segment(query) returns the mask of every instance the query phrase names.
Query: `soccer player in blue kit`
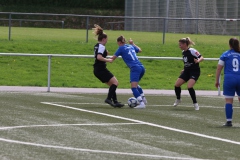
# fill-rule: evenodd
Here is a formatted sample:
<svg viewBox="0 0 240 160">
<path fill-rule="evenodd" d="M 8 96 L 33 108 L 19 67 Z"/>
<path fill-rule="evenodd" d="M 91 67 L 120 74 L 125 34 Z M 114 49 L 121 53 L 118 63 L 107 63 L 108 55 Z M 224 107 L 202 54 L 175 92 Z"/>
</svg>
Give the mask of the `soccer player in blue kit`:
<svg viewBox="0 0 240 160">
<path fill-rule="evenodd" d="M 117 38 L 117 43 L 119 47 L 117 51 L 115 53 L 112 58 L 114 61 L 118 56 L 122 56 L 122 58 L 126 64 L 130 69 L 130 75 L 131 89 L 135 98 L 139 101 L 140 104 L 133 108 L 145 108 L 147 103 L 147 101 L 143 92 L 142 88 L 138 84 L 145 72 L 145 69 L 141 62 L 138 59 L 136 55 L 136 53 L 138 53 L 142 51 L 141 48 L 134 44 L 134 43 L 130 38 L 129 43 L 130 44 L 126 44 L 126 41 L 124 37 L 122 36 L 121 36 Z"/>
<path fill-rule="evenodd" d="M 224 67 L 224 75 L 223 90 L 223 94 L 225 97 L 225 113 L 227 122 L 223 125 L 231 128 L 232 124 L 233 106 L 233 99 L 235 95 L 235 91 L 237 93 L 239 101 L 240 101 L 240 53 L 239 42 L 240 41 L 235 38 L 230 38 L 229 43 L 230 50 L 229 50 L 225 52 L 221 55 L 217 66 L 216 73 L 216 77 L 215 86 L 218 87 L 220 86 L 219 82 L 219 78 L 222 70 Z"/>
</svg>

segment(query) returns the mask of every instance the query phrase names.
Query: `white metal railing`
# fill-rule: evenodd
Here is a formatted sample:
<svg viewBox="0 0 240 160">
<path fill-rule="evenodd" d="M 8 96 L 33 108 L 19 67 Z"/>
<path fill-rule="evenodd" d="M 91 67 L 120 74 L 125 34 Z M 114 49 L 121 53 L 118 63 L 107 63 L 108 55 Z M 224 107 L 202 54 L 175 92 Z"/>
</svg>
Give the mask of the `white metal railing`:
<svg viewBox="0 0 240 160">
<path fill-rule="evenodd" d="M 51 58 L 53 57 L 57 57 L 74 58 L 94 58 L 94 55 L 80 55 L 62 54 L 40 54 L 22 53 L 0 53 L 0 56 L 29 56 L 44 57 L 48 57 L 48 83 L 47 92 L 50 92 L 51 76 Z M 146 59 L 163 60 L 182 60 L 182 58 L 180 57 L 152 57 L 142 56 L 138 56 L 139 59 Z M 204 60 L 211 61 L 217 61 L 220 59 L 218 58 L 204 58 Z M 218 95 L 221 95 L 220 87 L 218 87 Z M 219 79 L 219 84 L 220 82 L 221 76 Z M 112 56 L 108 56 L 108 58 L 110 57 Z M 120 56 L 119 58 L 121 58 Z"/>
</svg>

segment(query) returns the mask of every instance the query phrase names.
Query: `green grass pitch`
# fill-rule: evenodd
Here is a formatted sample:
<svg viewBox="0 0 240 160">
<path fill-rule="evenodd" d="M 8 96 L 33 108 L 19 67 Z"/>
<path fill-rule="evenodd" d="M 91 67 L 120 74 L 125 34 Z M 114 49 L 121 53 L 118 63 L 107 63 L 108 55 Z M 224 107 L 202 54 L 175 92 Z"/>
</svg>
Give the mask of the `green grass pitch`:
<svg viewBox="0 0 240 160">
<path fill-rule="evenodd" d="M 102 94 L 91 94 L 31 92 L 0 92 L 1 99 L 0 104 L 1 107 L 0 118 L 1 125 L 0 130 L 0 155 L 1 159 L 81 159 L 98 159 L 133 160 L 138 159 L 142 160 L 151 159 L 179 159 L 183 160 L 202 159 L 239 159 L 240 141 L 239 135 L 240 127 L 240 108 L 238 102 L 234 100 L 234 113 L 233 128 L 227 128 L 221 126 L 225 122 L 224 107 L 224 98 L 217 96 L 198 96 L 198 102 L 200 106 L 200 111 L 195 111 L 193 107 L 189 96 L 183 96 L 181 105 L 177 107 L 172 107 L 175 97 L 170 95 L 147 95 L 148 104 L 146 109 L 132 109 L 126 106 L 122 108 L 113 108 L 103 102 L 106 95 Z M 119 101 L 126 103 L 127 99 L 133 95 L 121 94 L 118 97 Z"/>
</svg>

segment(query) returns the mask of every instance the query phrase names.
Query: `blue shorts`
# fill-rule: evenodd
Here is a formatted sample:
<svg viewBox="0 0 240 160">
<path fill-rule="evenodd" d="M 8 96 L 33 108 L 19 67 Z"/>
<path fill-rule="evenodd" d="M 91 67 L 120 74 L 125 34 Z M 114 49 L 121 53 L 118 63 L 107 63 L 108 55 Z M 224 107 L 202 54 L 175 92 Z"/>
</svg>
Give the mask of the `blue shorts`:
<svg viewBox="0 0 240 160">
<path fill-rule="evenodd" d="M 135 66 L 130 69 L 130 82 L 139 82 L 143 76 L 145 72 L 145 68 L 143 66 L 139 65 L 140 66 Z"/>
<path fill-rule="evenodd" d="M 229 74 L 225 74 L 224 76 L 223 91 L 223 95 L 228 98 L 233 98 L 235 95 L 236 92 L 239 97 L 240 95 L 240 77 L 239 75 Z"/>
</svg>

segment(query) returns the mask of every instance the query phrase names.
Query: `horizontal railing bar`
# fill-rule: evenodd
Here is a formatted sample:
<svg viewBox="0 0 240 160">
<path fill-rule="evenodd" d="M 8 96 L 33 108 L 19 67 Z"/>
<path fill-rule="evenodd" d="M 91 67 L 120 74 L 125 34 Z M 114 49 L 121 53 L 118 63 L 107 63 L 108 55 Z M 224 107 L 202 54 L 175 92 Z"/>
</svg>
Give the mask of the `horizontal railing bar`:
<svg viewBox="0 0 240 160">
<path fill-rule="evenodd" d="M 0 56 L 30 56 L 47 57 L 61 57 L 78 58 L 94 58 L 94 55 L 80 55 L 64 54 L 39 54 L 23 53 L 0 53 Z M 138 56 L 139 59 L 148 59 L 165 60 L 182 60 L 182 58 L 180 57 L 152 57 L 142 56 Z M 218 58 L 204 58 L 204 60 L 213 61 L 217 61 L 220 59 Z M 109 58 L 112 56 L 106 56 Z"/>
<path fill-rule="evenodd" d="M 21 15 L 38 15 L 55 16 L 66 16 L 83 17 L 87 17 L 104 18 L 116 18 L 133 19 L 158 19 L 175 20 L 203 20 L 220 21 L 227 21 L 232 18 L 225 19 L 227 18 L 178 18 L 162 17 L 139 17 L 123 16 L 107 16 L 91 15 L 86 15 L 70 14 L 62 14 L 46 13 L 30 13 L 14 12 L 0 12 L 0 14 L 4 14 Z M 233 17 L 234 21 L 239 21 L 240 19 L 236 19 L 234 18 Z"/>
<path fill-rule="evenodd" d="M 60 20 L 41 20 L 27 19 L 10 19 L 13 21 L 33 21 L 40 22 L 38 21 L 43 22 L 41 21 L 48 22 L 64 22 Z M 6 19 L 2 18 L 0 18 L 0 20 L 4 20 L 9 21 L 9 19 L 4 18 Z"/>
</svg>

